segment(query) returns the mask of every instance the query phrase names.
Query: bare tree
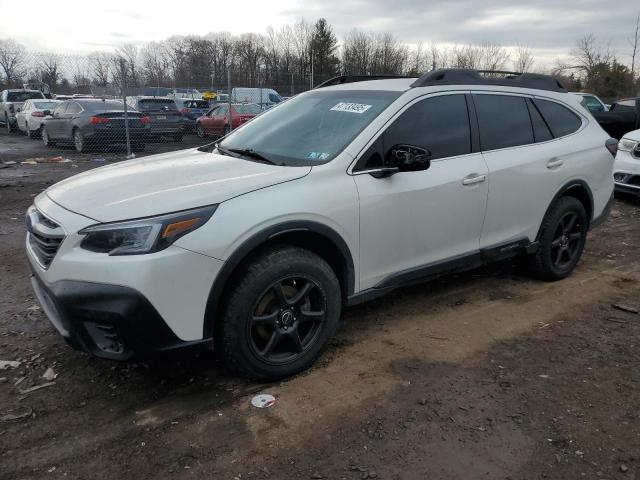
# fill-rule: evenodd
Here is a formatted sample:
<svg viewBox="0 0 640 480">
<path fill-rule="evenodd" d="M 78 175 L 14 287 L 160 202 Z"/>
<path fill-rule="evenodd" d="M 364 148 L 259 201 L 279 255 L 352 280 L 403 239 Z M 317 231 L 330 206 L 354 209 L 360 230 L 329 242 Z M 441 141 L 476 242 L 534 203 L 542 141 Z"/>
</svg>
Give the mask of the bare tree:
<svg viewBox="0 0 640 480">
<path fill-rule="evenodd" d="M 534 56 L 530 48 L 526 45 L 519 44 L 515 47 L 514 52 L 514 57 L 512 63 L 514 71 L 525 73 L 531 71 L 535 62 Z"/>
<path fill-rule="evenodd" d="M 367 69 L 371 74 L 400 74 L 405 71 L 408 57 L 408 50 L 406 46 L 400 43 L 396 37 L 389 33 L 384 33 L 373 36 L 374 45 L 370 63 Z"/>
<path fill-rule="evenodd" d="M 126 68 L 127 82 L 128 86 L 137 86 L 139 83 L 139 76 L 138 67 L 139 51 L 136 45 L 130 43 L 121 46 L 116 51 L 116 55 L 114 58 L 115 66 L 114 71 L 119 71 L 120 67 L 120 59 L 124 58 Z"/>
<path fill-rule="evenodd" d="M 0 40 L 0 67 L 5 76 L 5 80 L 8 85 L 17 85 L 22 77 L 26 74 L 26 50 L 22 45 L 10 39 L 3 40 Z"/>
<path fill-rule="evenodd" d="M 91 77 L 94 84 L 99 87 L 107 87 L 110 82 L 111 70 L 112 64 L 111 55 L 105 52 L 93 52 L 87 57 Z"/>
<path fill-rule="evenodd" d="M 169 79 L 170 71 L 169 66 L 170 62 L 168 53 L 165 44 L 157 42 L 150 42 L 141 49 L 141 71 L 146 83 L 155 86 L 165 85 Z"/>
<path fill-rule="evenodd" d="M 60 58 L 58 55 L 51 53 L 40 54 L 37 62 L 36 71 L 36 78 L 40 81 L 50 86 L 53 90 L 57 85 L 62 76 L 60 69 Z"/>
<path fill-rule="evenodd" d="M 592 34 L 587 34 L 578 40 L 575 47 L 571 52 L 572 60 L 573 64 L 565 67 L 566 68 L 579 70 L 585 75 L 587 79 L 591 78 L 594 74 L 597 68 L 603 65 L 609 65 L 614 58 L 614 54 L 611 48 L 610 42 L 603 42 L 599 40 Z"/>
<path fill-rule="evenodd" d="M 357 30 L 352 30 L 344 39 L 342 47 L 342 66 L 344 74 L 349 75 L 357 75 L 370 74 L 371 57 L 374 54 L 375 46 L 373 38 L 368 33 Z"/>
</svg>

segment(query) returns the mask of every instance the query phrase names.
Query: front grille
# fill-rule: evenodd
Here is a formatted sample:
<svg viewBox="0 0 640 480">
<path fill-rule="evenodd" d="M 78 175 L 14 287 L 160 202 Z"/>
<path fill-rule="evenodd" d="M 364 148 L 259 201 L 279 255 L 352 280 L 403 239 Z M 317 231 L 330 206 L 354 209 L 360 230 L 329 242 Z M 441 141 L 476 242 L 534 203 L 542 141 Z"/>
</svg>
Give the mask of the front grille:
<svg viewBox="0 0 640 480">
<path fill-rule="evenodd" d="M 635 158 L 640 158 L 640 143 L 638 143 L 635 147 L 632 152 L 632 156 L 637 157 Z"/>
<path fill-rule="evenodd" d="M 640 175 L 633 175 L 628 179 L 626 183 L 630 185 L 639 186 L 640 186 Z"/>
<path fill-rule="evenodd" d="M 26 222 L 28 233 L 28 242 L 33 252 L 41 266 L 46 269 L 51 263 L 65 237 L 63 229 L 56 223 L 45 216 L 33 206 L 27 211 Z"/>
</svg>

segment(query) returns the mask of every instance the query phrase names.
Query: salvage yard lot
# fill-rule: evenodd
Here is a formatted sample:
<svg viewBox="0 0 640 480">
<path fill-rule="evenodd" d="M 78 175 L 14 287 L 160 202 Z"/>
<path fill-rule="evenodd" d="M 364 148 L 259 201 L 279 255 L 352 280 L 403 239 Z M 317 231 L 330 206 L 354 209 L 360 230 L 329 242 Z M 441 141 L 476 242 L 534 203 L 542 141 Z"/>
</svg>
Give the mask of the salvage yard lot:
<svg viewBox="0 0 640 480">
<path fill-rule="evenodd" d="M 68 149 L 69 164 L 13 165 L 0 171 L 0 360 L 18 360 L 21 366 L 0 371 L 0 479 L 86 478 L 342 479 L 437 479 L 638 478 L 640 474 L 640 275 L 640 203 L 627 199 L 617 200 L 609 222 L 590 233 L 585 254 L 576 272 L 564 281 L 546 284 L 523 275 L 518 265 L 500 264 L 396 292 L 375 302 L 346 310 L 342 329 L 329 350 L 310 371 L 278 384 L 258 385 L 224 374 L 212 355 L 162 357 L 127 363 L 115 363 L 88 357 L 67 347 L 38 307 L 29 285 L 29 271 L 23 249 L 23 216 L 33 197 L 54 182 L 102 164 L 90 160 L 97 155 L 110 162 L 123 154 L 79 155 Z M 23 137 L 0 134 L 0 160 L 19 161 L 55 152 Z M 250 399 L 256 392 L 273 393 L 278 403 L 264 411 L 250 406 Z M 145 154 L 175 149 L 175 143 L 150 144 Z M 205 143 L 187 135 L 179 148 Z M 58 377 L 42 378 L 49 367 Z"/>
</svg>

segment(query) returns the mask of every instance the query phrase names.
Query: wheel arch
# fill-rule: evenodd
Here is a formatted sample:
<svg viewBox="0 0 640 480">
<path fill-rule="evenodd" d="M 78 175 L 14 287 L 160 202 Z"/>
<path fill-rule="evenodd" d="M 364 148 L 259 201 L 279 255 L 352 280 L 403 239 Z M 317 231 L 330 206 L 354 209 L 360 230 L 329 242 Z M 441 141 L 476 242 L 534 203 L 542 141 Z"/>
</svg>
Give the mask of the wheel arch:
<svg viewBox="0 0 640 480">
<path fill-rule="evenodd" d="M 210 291 L 205 312 L 203 331 L 204 338 L 210 338 L 214 336 L 217 320 L 222 314 L 222 309 L 224 305 L 225 292 L 233 281 L 235 275 L 243 265 L 269 246 L 284 244 L 297 246 L 316 253 L 328 263 L 335 273 L 340 283 L 343 304 L 355 290 L 355 271 L 353 259 L 351 252 L 345 240 L 332 228 L 320 223 L 312 221 L 290 221 L 271 226 L 255 234 L 241 244 L 228 258 L 216 278 Z"/>
<path fill-rule="evenodd" d="M 561 188 L 558 191 L 548 206 L 543 217 L 540 222 L 540 226 L 535 240 L 538 241 L 542 232 L 542 225 L 548 213 L 558 200 L 563 197 L 574 197 L 582 203 L 586 211 L 589 224 L 593 221 L 594 203 L 593 194 L 588 184 L 584 180 L 576 179 L 568 182 Z"/>
</svg>

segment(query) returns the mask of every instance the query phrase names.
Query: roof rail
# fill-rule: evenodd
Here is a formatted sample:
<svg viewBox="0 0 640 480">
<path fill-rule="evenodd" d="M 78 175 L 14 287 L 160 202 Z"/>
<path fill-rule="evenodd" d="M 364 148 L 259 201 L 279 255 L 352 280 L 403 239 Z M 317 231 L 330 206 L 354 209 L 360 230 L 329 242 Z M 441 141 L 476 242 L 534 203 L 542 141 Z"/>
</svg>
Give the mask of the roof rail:
<svg viewBox="0 0 640 480">
<path fill-rule="evenodd" d="M 563 85 L 556 79 L 548 75 L 494 70 L 450 69 L 440 69 L 426 73 L 411 84 L 411 87 L 417 87 L 443 85 L 494 85 L 536 89 L 560 92 L 567 92 Z"/>
<path fill-rule="evenodd" d="M 415 78 L 415 76 L 411 77 L 399 75 L 386 75 L 383 74 L 379 75 L 343 75 L 334 77 L 325 81 L 318 85 L 313 88 L 315 89 L 342 84 L 373 80 L 390 79 Z"/>
</svg>

